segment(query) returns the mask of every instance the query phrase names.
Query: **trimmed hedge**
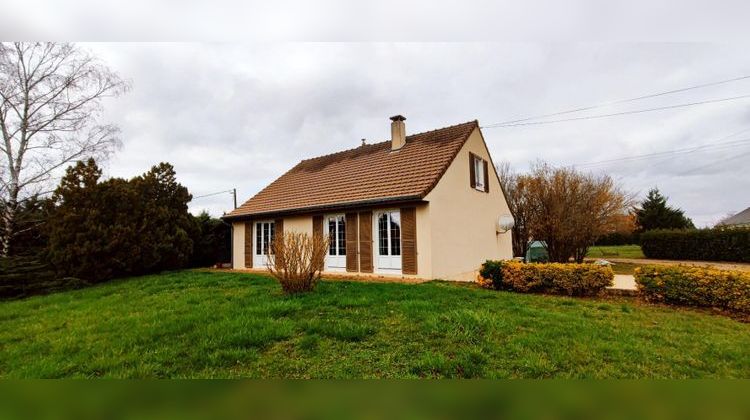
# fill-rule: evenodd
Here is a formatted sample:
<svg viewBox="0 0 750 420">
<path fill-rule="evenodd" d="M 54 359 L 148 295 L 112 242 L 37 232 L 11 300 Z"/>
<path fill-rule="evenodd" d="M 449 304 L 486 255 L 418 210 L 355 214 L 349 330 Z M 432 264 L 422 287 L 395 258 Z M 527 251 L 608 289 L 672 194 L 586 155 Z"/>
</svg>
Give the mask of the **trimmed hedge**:
<svg viewBox="0 0 750 420">
<path fill-rule="evenodd" d="M 609 246 L 630 245 L 639 244 L 639 235 L 637 232 L 629 233 L 614 232 L 614 233 L 607 234 L 600 237 L 594 242 L 594 246 Z"/>
<path fill-rule="evenodd" d="M 640 242 L 644 255 L 649 258 L 683 260 L 723 261 L 740 262 L 750 262 L 750 228 L 743 228 L 739 229 L 705 229 L 683 230 L 654 230 L 645 232 L 640 235 Z"/>
<path fill-rule="evenodd" d="M 482 267 L 478 281 L 482 286 L 528 293 L 544 293 L 574 296 L 591 296 L 599 294 L 607 287 L 613 284 L 614 273 L 610 267 L 591 264 L 533 263 L 529 264 L 513 261 L 487 261 Z M 500 263 L 501 270 L 486 269 Z M 492 273 L 493 277 L 487 278 L 481 273 Z"/>
<path fill-rule="evenodd" d="M 639 292 L 647 301 L 693 306 L 713 307 L 750 314 L 750 273 L 736 271 L 722 270 L 704 267 L 650 265 L 637 268 L 635 272 L 635 278 Z"/>
<path fill-rule="evenodd" d="M 82 287 L 87 284 L 79 279 L 71 278 L 61 278 L 57 276 L 53 268 L 43 261 L 42 257 L 30 256 L 15 256 L 13 257 L 0 257 L 0 299 L 18 298 L 33 295 L 43 294 Z"/>
</svg>

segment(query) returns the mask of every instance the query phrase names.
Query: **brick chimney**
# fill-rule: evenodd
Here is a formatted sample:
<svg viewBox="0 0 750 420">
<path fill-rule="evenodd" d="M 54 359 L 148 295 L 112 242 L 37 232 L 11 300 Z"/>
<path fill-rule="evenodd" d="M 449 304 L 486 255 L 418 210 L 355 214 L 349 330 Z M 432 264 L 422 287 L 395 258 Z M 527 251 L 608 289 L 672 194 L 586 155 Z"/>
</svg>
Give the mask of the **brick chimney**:
<svg viewBox="0 0 750 420">
<path fill-rule="evenodd" d="M 392 141 L 391 150 L 393 151 L 398 150 L 403 147 L 406 143 L 405 124 L 404 122 L 406 118 L 401 115 L 396 115 L 390 118 L 391 122 L 391 143 Z"/>
</svg>

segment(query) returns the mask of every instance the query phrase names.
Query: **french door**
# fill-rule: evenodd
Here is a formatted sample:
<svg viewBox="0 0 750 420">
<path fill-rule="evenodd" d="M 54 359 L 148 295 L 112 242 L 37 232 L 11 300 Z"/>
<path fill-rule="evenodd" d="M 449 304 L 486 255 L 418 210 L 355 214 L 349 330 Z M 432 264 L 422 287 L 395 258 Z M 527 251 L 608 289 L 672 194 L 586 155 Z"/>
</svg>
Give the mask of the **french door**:
<svg viewBox="0 0 750 420">
<path fill-rule="evenodd" d="M 268 253 L 271 252 L 271 243 L 273 243 L 275 226 L 273 221 L 260 221 L 254 223 L 254 237 L 255 239 L 253 257 L 253 267 L 261 268 L 266 267 L 268 260 Z"/>
<path fill-rule="evenodd" d="M 376 252 L 376 270 L 383 272 L 400 272 L 402 268 L 401 251 L 401 223 L 399 210 L 384 211 L 376 212 L 375 236 L 377 241 Z"/>
<path fill-rule="evenodd" d="M 329 242 L 328 252 L 326 256 L 326 270 L 333 271 L 344 271 L 346 268 L 346 226 L 345 217 L 342 213 L 338 215 L 330 215 L 325 218 L 325 227 L 327 225 Z"/>
</svg>

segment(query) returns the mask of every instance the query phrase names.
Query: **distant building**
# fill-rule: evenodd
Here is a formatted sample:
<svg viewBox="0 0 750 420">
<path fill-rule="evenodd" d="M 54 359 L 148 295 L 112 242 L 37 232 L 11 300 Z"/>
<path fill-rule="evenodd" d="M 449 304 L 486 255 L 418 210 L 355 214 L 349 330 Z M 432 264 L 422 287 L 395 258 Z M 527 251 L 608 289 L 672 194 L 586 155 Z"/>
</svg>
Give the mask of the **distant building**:
<svg viewBox="0 0 750 420">
<path fill-rule="evenodd" d="M 750 206 L 748 208 L 737 214 L 719 222 L 718 225 L 720 227 L 739 228 L 737 227 L 750 227 Z"/>
</svg>

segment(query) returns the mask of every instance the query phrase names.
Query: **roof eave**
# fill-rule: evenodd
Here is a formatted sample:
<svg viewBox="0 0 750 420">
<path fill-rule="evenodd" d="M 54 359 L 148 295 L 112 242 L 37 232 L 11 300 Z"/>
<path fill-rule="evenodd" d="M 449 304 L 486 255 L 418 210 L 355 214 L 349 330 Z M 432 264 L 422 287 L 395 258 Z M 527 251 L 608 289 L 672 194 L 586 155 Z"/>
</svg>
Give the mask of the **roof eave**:
<svg viewBox="0 0 750 420">
<path fill-rule="evenodd" d="M 411 203 L 423 200 L 423 195 L 412 195 L 406 196 L 381 198 L 344 203 L 336 203 L 290 209 L 275 210 L 264 212 L 259 212 L 243 214 L 222 216 L 221 219 L 227 222 L 238 221 L 273 216 L 286 216 L 329 211 L 335 210 L 338 211 L 362 207 L 366 207 L 390 204 Z"/>
</svg>

